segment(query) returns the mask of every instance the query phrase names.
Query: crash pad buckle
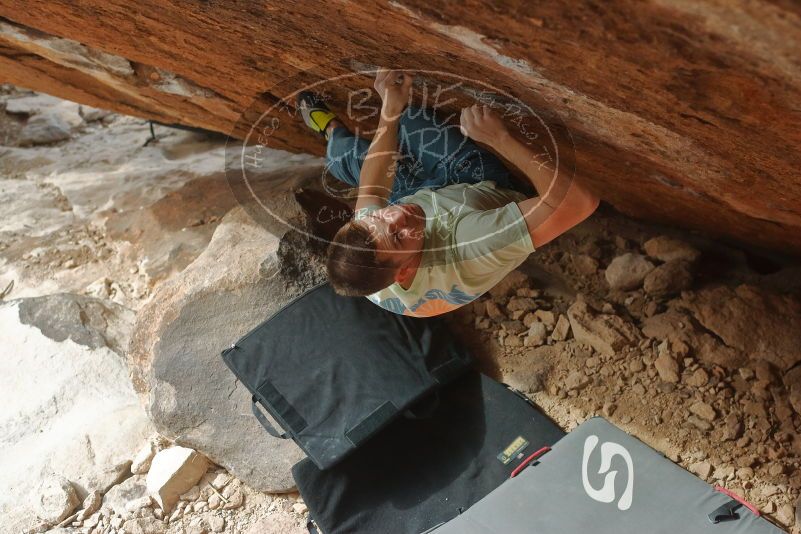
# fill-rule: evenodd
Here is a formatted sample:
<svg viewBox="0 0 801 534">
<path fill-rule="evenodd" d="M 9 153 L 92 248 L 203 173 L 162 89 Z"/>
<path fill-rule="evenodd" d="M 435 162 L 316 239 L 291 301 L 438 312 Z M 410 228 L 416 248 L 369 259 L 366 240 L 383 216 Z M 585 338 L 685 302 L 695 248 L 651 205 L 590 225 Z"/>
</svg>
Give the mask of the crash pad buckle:
<svg viewBox="0 0 801 534">
<path fill-rule="evenodd" d="M 736 510 L 743 506 L 741 503 L 734 499 L 733 499 L 728 502 L 715 509 L 712 513 L 708 514 L 709 523 L 716 524 L 728 521 L 738 520 L 740 517 Z"/>
</svg>

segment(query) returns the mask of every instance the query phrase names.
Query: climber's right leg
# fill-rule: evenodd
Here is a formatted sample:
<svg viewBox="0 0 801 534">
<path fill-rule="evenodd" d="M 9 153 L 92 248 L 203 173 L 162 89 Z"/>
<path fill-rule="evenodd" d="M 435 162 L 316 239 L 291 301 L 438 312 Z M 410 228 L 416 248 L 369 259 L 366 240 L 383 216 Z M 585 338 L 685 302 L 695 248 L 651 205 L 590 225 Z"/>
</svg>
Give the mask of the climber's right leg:
<svg viewBox="0 0 801 534">
<path fill-rule="evenodd" d="M 341 124 L 331 127 L 326 152 L 326 168 L 330 174 L 339 180 L 353 187 L 358 187 L 361 169 L 370 146 L 370 142 L 353 134 Z"/>
<path fill-rule="evenodd" d="M 326 154 L 327 170 L 336 178 L 344 183 L 353 187 L 358 187 L 360 171 L 369 146 L 369 142 L 354 135 L 337 119 L 335 114 L 329 109 L 321 95 L 310 91 L 301 91 L 297 96 L 297 108 L 300 112 L 305 124 L 313 131 L 326 139 L 327 143 Z"/>
</svg>

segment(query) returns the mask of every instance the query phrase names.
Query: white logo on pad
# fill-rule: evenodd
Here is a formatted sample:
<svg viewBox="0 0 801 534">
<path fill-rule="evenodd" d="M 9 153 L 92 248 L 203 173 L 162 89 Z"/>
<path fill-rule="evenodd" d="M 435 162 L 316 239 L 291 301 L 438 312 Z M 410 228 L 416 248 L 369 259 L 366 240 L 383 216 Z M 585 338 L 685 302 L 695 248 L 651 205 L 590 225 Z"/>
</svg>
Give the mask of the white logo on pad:
<svg viewBox="0 0 801 534">
<path fill-rule="evenodd" d="M 588 465 L 590 457 L 599 441 L 597 435 L 591 435 L 586 440 L 584 445 L 582 465 L 582 482 L 585 492 L 594 500 L 605 503 L 612 503 L 615 499 L 615 482 L 618 471 L 614 470 L 610 471 L 612 460 L 616 455 L 622 457 L 626 463 L 628 472 L 628 480 L 623 494 L 617 504 L 618 510 L 625 511 L 631 507 L 633 498 L 634 467 L 631 455 L 623 446 L 613 442 L 606 442 L 601 445 L 601 463 L 598 474 L 606 473 L 603 486 L 599 489 L 593 488 L 589 482 L 588 473 Z"/>
</svg>

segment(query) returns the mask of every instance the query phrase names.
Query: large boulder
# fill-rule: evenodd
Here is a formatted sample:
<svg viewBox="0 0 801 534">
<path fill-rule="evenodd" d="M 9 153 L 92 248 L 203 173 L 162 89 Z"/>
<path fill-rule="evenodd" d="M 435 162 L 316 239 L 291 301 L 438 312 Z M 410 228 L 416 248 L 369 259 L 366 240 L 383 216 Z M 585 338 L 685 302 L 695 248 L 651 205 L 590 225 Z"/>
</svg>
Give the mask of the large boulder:
<svg viewBox="0 0 801 534">
<path fill-rule="evenodd" d="M 366 102 L 364 89 L 373 87 L 371 68 L 380 65 L 419 69 L 416 99 L 451 113 L 474 102 L 473 95 L 506 107 L 509 123 L 519 125 L 526 107 L 542 114 L 552 133 L 560 134 L 559 116 L 571 132 L 582 175 L 592 189 L 624 213 L 694 228 L 783 249 L 801 250 L 801 193 L 797 103 L 801 95 L 798 59 L 801 40 L 798 2 L 766 0 L 719 1 L 667 2 L 595 2 L 516 2 L 512 8 L 498 8 L 495 2 L 367 1 L 347 4 L 322 2 L 292 3 L 290 7 L 259 2 L 160 2 L 156 17 L 151 3 L 132 3 L 123 11 L 105 0 L 57 1 L 29 0 L 23 10 L 13 1 L 0 6 L 0 65 L 4 80 L 97 107 L 156 120 L 230 132 L 241 115 L 260 94 L 270 105 L 311 84 L 331 97 L 336 113 L 371 118 L 361 129 L 371 131 L 378 114 L 364 109 L 379 104 L 376 93 Z M 278 123 L 266 122 L 271 147 L 322 155 L 325 146 L 295 116 L 293 99 L 288 106 L 277 106 L 269 116 Z M 309 37 L 307 20 L 347 20 L 347 24 L 327 24 L 324 47 Z M 268 36 L 252 38 L 251 21 L 270 21 Z M 538 150 L 554 154 L 552 146 L 536 146 Z M 560 146 L 559 159 L 567 156 L 567 146 Z M 547 137 L 535 130 L 537 142 Z M 237 135 L 253 133 L 245 127 Z M 164 43 L 143 48 L 142 43 Z"/>
<path fill-rule="evenodd" d="M 310 246 L 303 233 L 307 225 L 306 217 L 292 192 L 277 192 L 268 199 L 271 211 L 289 224 L 282 224 L 271 218 L 256 221 L 250 215 L 258 216 L 258 212 L 238 206 L 223 218 L 205 251 L 180 274 L 161 285 L 147 305 L 139 311 L 130 351 L 134 370 L 134 384 L 147 403 L 149 413 L 159 432 L 181 445 L 197 450 L 257 490 L 276 492 L 288 491 L 295 487 L 289 469 L 302 455 L 294 442 L 270 437 L 251 414 L 249 393 L 226 366 L 220 355 L 221 351 L 268 317 L 289 300 L 321 280 L 322 264 L 308 250 Z"/>
<path fill-rule="evenodd" d="M 0 514 L 8 531 L 19 532 L 34 525 L 38 514 L 48 515 L 42 520 L 53 520 L 56 516 L 46 512 L 43 504 L 59 502 L 53 495 L 71 495 L 71 490 L 64 492 L 37 489 L 39 481 L 49 479 L 68 480 L 76 495 L 63 502 L 70 504 L 94 491 L 104 492 L 126 475 L 137 448 L 154 430 L 130 382 L 128 365 L 120 352 L 127 342 L 134 313 L 118 305 L 83 296 L 60 294 L 0 303 L 0 344 L 3 348 L 3 357 L 0 361 L 0 477 Z"/>
</svg>

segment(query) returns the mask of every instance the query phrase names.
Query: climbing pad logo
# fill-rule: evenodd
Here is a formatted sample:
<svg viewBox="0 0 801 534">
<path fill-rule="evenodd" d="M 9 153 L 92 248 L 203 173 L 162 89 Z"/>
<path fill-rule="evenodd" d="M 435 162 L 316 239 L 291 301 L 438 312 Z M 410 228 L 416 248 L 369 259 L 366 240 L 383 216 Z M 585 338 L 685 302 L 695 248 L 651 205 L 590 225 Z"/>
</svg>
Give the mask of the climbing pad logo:
<svg viewBox="0 0 801 534">
<path fill-rule="evenodd" d="M 598 436 L 590 434 L 585 441 L 584 445 L 582 463 L 582 482 L 584 490 L 588 496 L 599 502 L 606 503 L 612 503 L 616 500 L 615 483 L 619 471 L 611 470 L 612 460 L 617 456 L 621 457 L 627 466 L 627 479 L 624 490 L 617 504 L 618 510 L 625 511 L 631 507 L 633 499 L 634 469 L 632 457 L 626 448 L 616 442 L 604 442 L 600 447 L 601 459 L 598 475 L 605 475 L 603 484 L 598 490 L 590 483 L 589 474 L 589 464 L 592 454 L 599 442 Z"/>
<path fill-rule="evenodd" d="M 550 199 L 565 192 L 576 171 L 572 136 L 554 111 L 532 90 L 517 95 L 506 89 L 510 82 L 485 66 L 454 59 L 452 72 L 422 66 L 442 64 L 440 56 L 414 58 L 419 67 L 399 66 L 389 60 L 379 65 L 360 58 L 343 59 L 335 64 L 314 66 L 269 87 L 243 112 L 230 134 L 226 148 L 226 176 L 235 196 L 251 217 L 271 231 L 282 233 L 289 227 L 315 240 L 328 242 L 342 225 L 352 219 L 360 171 L 374 137 L 387 134 L 377 129 L 382 101 L 374 86 L 376 73 L 381 66 L 406 72 L 414 78 L 408 105 L 399 122 L 395 177 L 391 188 L 386 191 L 391 203 L 422 188 L 435 190 L 455 182 L 471 184 L 491 179 L 498 186 L 519 190 L 529 197 L 537 196 L 524 172 L 543 169 L 563 185 L 549 189 Z M 480 145 L 464 136 L 460 126 L 461 110 L 474 104 L 488 107 L 502 120 L 512 135 L 531 149 L 526 169 L 519 169 L 498 157 L 494 148 Z M 328 141 L 305 125 L 296 98 L 303 90 L 317 93 L 346 128 L 336 128 Z M 456 218 L 471 207 L 470 188 L 465 186 L 463 195 L 448 211 Z M 474 241 L 498 237 L 508 228 L 495 228 L 470 238 Z M 434 228 L 433 221 L 425 220 L 427 229 Z"/>
</svg>

